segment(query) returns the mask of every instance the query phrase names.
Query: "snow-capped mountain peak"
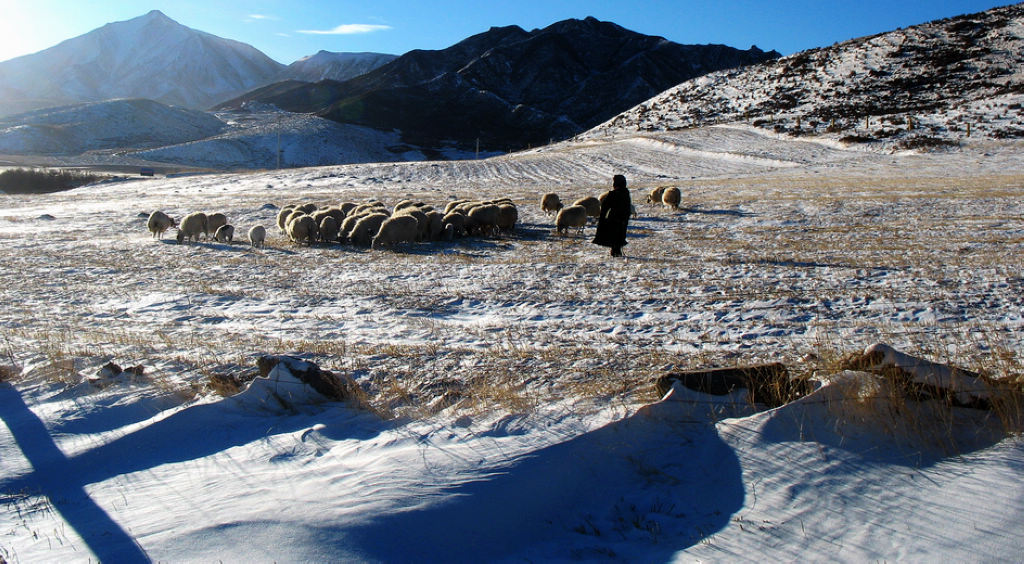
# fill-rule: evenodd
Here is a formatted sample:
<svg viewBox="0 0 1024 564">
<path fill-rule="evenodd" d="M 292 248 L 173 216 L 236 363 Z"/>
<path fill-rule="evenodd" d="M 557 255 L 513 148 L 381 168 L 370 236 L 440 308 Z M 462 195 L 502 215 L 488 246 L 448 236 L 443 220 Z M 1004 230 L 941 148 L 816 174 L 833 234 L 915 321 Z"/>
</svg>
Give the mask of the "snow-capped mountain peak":
<svg viewBox="0 0 1024 564">
<path fill-rule="evenodd" d="M 127 97 L 153 99 L 164 103 L 203 109 L 232 96 L 270 82 L 278 76 L 284 67 L 249 45 L 192 29 L 178 23 L 157 9 L 142 16 L 124 21 L 111 23 L 40 52 L 0 63 L 0 114 L 58 105 Z"/>
</svg>

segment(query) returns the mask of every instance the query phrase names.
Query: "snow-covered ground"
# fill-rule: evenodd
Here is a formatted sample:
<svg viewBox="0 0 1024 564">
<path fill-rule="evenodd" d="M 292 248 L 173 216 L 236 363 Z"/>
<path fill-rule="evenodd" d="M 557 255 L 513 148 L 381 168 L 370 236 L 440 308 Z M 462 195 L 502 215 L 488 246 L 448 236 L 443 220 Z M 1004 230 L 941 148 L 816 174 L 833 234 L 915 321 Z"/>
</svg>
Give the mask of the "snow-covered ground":
<svg viewBox="0 0 1024 564">
<path fill-rule="evenodd" d="M 0 196 L 0 354 L 8 382 L 0 384 L 0 557 L 9 562 L 70 561 L 711 561 L 1016 561 L 1022 544 L 1024 445 L 988 412 L 894 403 L 857 388 L 863 376 L 833 375 L 837 359 L 880 341 L 922 357 L 1004 377 L 1020 377 L 1024 347 L 1024 149 L 1020 142 L 971 141 L 958 148 L 928 154 L 871 152 L 734 125 L 638 136 L 608 135 L 488 160 L 370 164 L 112 182 L 46 196 Z M 453 199 L 507 197 L 519 203 L 520 223 L 513 236 L 417 244 L 394 251 L 292 246 L 274 226 L 277 210 L 286 203 L 413 199 L 440 206 Z M 739 396 L 715 398 L 676 388 L 661 402 L 652 383 L 668 370 L 757 363 L 784 361 L 795 376 L 813 376 L 825 384 L 810 396 L 773 410 L 753 409 Z M 536 203 L 549 190 L 568 200 L 605 191 L 615 173 L 627 175 L 637 209 L 624 260 L 612 260 L 586 236 L 559 237 Z M 215 378 L 252 379 L 259 355 L 291 353 L 354 379 L 366 395 L 358 405 L 317 401 L 290 380 L 260 381 L 227 399 L 213 392 Z M 206 242 L 188 246 L 149 237 L 144 218 L 156 208 L 179 218 L 192 210 L 224 211 L 240 234 L 259 222 L 271 228 L 268 249 Z M 647 189 L 668 183 L 683 189 L 681 210 L 644 204 Z M 145 368 L 143 374 L 98 381 L 93 378 L 108 361 Z"/>
</svg>

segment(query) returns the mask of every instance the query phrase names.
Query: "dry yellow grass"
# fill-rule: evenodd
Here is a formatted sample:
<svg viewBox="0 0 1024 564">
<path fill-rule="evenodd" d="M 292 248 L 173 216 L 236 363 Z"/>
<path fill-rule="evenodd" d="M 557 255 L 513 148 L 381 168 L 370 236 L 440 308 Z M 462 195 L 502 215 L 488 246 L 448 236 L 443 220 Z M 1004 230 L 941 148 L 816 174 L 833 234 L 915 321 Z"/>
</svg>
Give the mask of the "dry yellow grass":
<svg viewBox="0 0 1024 564">
<path fill-rule="evenodd" d="M 76 379 L 75 358 L 123 357 L 168 363 L 182 369 L 166 381 L 186 392 L 209 374 L 235 374 L 258 353 L 303 354 L 329 369 L 354 375 L 377 410 L 394 414 L 502 405 L 519 410 L 565 396 L 639 402 L 654 400 L 653 381 L 662 371 L 782 360 L 800 375 L 828 369 L 826 361 L 801 362 L 808 353 L 825 360 L 877 340 L 910 346 L 908 352 L 939 351 L 958 364 L 1020 378 L 1021 353 L 1017 339 L 1004 342 L 1007 326 L 887 321 L 886 326 L 859 315 L 870 307 L 899 308 L 906 303 L 942 304 L 959 299 L 960 274 L 987 270 L 987 280 L 1018 278 L 1024 262 L 1024 232 L 1018 204 L 1024 197 L 1024 177 L 1011 175 L 905 178 L 774 176 L 697 180 L 683 184 L 683 212 L 641 204 L 646 186 L 631 186 L 642 217 L 632 223 L 627 262 L 610 266 L 586 237 L 555 237 L 536 203 L 545 189 L 527 185 L 513 192 L 528 232 L 433 252 L 420 249 L 390 253 L 291 245 L 271 226 L 268 251 L 179 246 L 151 241 L 138 218 L 122 217 L 125 231 L 100 222 L 82 227 L 88 235 L 47 231 L 45 243 L 4 231 L 18 250 L 0 255 L 0 282 L 6 307 L 0 327 L 15 355 L 45 355 L 57 380 Z M 769 345 L 728 334 L 727 321 L 708 320 L 696 331 L 662 334 L 652 322 L 622 319 L 620 333 L 581 337 L 528 322 L 476 326 L 453 323 L 446 315 L 466 303 L 559 304 L 563 312 L 578 307 L 598 319 L 601 312 L 588 305 L 611 299 L 610 315 L 622 315 L 658 302 L 656 314 L 669 317 L 716 311 L 739 323 L 752 302 L 791 304 L 808 318 Z M 339 327 L 375 308 L 415 313 L 403 324 L 420 342 L 392 340 Z M 370 188 L 339 191 L 318 185 L 275 202 L 364 200 L 382 195 Z M 451 197 L 496 196 L 462 188 L 442 191 L 414 187 L 385 200 L 412 199 L 441 204 Z M 209 323 L 211 316 L 233 322 L 225 307 L 283 300 L 282 309 L 249 316 L 239 323 Z M 268 201 L 268 195 L 232 196 L 231 205 L 250 212 Z M 176 313 L 140 314 L 150 296 L 180 296 L 161 302 Z M 604 186 L 584 185 L 558 189 L 566 199 L 603 192 Z M 220 209 L 229 199 L 212 203 L 195 194 L 189 208 Z M 853 315 L 832 317 L 829 302 L 844 302 Z M 83 196 L 82 206 L 103 204 L 103 196 Z M 837 281 L 857 281 L 849 286 L 815 278 L 825 271 Z M 992 300 L 1005 300 L 1011 289 L 990 291 Z M 277 331 L 250 330 L 247 325 L 280 325 Z"/>
</svg>

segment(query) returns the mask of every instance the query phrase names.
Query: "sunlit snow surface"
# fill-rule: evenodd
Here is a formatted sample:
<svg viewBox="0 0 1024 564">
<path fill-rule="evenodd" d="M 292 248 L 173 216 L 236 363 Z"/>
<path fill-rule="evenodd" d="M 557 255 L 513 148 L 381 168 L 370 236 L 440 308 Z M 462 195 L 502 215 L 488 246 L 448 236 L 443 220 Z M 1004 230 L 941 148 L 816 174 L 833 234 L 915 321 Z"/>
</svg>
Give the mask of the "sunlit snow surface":
<svg viewBox="0 0 1024 564">
<path fill-rule="evenodd" d="M 964 410 L 949 432 L 913 431 L 886 424 L 895 407 L 877 403 L 867 414 L 845 412 L 851 376 L 839 374 L 812 396 L 773 411 L 753 412 L 740 397 L 713 398 L 677 389 L 661 403 L 650 386 L 665 370 L 780 360 L 802 375 L 823 368 L 822 355 L 852 353 L 878 341 L 936 360 L 998 371 L 997 358 L 1021 358 L 1024 302 L 1024 155 L 1020 144 L 977 141 L 938 154 L 876 153 L 734 127 L 712 127 L 660 135 L 607 137 L 480 161 L 359 165 L 111 182 L 50 196 L 0 196 L 0 365 L 15 367 L 13 382 L 0 385 L 0 556 L 9 561 L 461 561 L 1014 560 L 1019 558 L 1024 448 L 981 414 Z M 520 224 L 512 236 L 417 244 L 390 251 L 289 244 L 275 225 L 277 209 L 287 203 L 414 199 L 441 207 L 451 199 L 508 197 L 520 206 Z M 204 387 L 212 373 L 250 376 L 262 354 L 297 354 L 357 380 L 376 410 L 300 397 L 285 406 L 274 398 L 292 381 L 260 382 L 238 396 L 223 399 Z M 605 191 L 615 173 L 627 175 L 637 209 L 624 260 L 612 260 L 584 234 L 559 238 L 536 202 L 550 190 L 568 201 Z M 144 216 L 158 208 L 177 218 L 196 210 L 225 212 L 236 227 L 236 243 L 183 245 L 150 237 Z M 85 380 L 108 361 L 146 367 L 145 375 L 96 385 Z M 646 190 L 665 183 L 683 189 L 682 210 L 645 204 Z M 268 248 L 256 252 L 239 240 L 257 222 L 269 227 Z"/>
</svg>

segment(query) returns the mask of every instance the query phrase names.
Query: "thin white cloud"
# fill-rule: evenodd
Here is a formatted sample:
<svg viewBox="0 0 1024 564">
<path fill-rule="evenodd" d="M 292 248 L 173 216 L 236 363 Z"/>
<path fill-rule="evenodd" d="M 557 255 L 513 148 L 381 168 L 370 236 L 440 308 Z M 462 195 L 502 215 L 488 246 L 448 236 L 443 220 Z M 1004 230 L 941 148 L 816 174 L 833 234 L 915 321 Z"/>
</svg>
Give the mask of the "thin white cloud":
<svg viewBox="0 0 1024 564">
<path fill-rule="evenodd" d="M 281 19 L 277 16 L 262 14 L 249 14 L 246 18 L 246 22 L 261 21 L 278 21 Z"/>
<path fill-rule="evenodd" d="M 362 34 L 389 30 L 393 27 L 386 25 L 364 24 L 343 24 L 329 30 L 297 30 L 298 33 L 318 35 L 345 35 Z"/>
</svg>

